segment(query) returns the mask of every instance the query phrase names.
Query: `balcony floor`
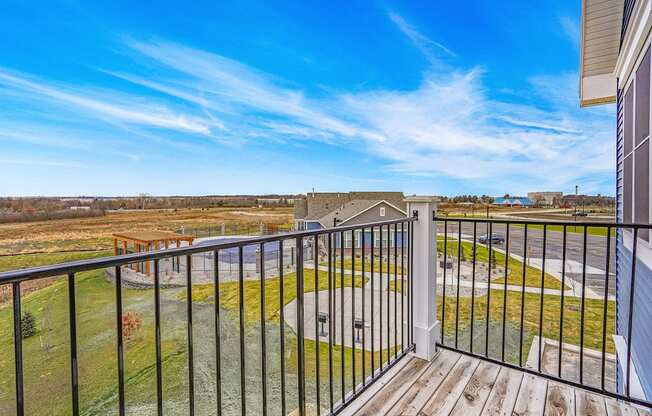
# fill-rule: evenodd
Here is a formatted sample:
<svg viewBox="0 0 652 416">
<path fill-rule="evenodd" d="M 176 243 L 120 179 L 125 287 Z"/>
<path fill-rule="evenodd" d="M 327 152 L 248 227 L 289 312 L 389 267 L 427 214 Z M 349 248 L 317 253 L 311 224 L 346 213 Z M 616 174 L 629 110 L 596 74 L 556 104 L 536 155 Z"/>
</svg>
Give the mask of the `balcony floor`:
<svg viewBox="0 0 652 416">
<path fill-rule="evenodd" d="M 417 358 L 406 357 L 407 362 L 353 414 L 360 415 L 457 415 L 463 416 L 484 415 L 558 415 L 635 416 L 652 415 L 648 411 L 584 390 L 488 362 L 447 350 L 441 350 L 437 357 L 430 363 Z"/>
</svg>

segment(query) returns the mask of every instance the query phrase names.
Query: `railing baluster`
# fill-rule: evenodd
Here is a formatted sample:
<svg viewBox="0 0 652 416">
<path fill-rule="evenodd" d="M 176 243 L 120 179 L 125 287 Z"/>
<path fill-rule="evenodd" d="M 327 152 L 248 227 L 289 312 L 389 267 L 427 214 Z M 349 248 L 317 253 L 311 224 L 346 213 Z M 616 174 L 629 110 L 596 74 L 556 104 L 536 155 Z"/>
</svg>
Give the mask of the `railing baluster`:
<svg viewBox="0 0 652 416">
<path fill-rule="evenodd" d="M 441 325 L 441 343 L 444 344 L 445 342 L 444 334 L 446 305 L 446 283 L 447 259 L 447 234 L 448 222 L 445 218 L 444 223 L 444 232 L 443 255 L 443 270 L 442 303 L 442 310 L 440 319 Z"/>
<path fill-rule="evenodd" d="M 584 332 L 585 310 L 586 274 L 587 252 L 587 228 L 589 227 L 583 226 L 583 251 L 582 274 L 581 306 L 580 329 L 580 341 L 579 364 L 579 381 L 581 385 L 583 383 L 584 355 Z"/>
<path fill-rule="evenodd" d="M 405 300 L 405 292 L 404 283 L 405 279 L 404 270 L 405 265 L 404 264 L 405 255 L 406 237 L 404 228 L 405 222 L 401 222 L 401 322 L 401 348 L 403 353 L 405 350 L 404 326 L 405 326 L 404 316 Z"/>
<path fill-rule="evenodd" d="M 397 344 L 398 346 L 397 337 L 397 299 L 398 283 L 397 262 L 398 248 L 397 250 L 398 240 L 397 225 L 395 222 L 394 227 L 394 357 L 396 361 L 398 355 L 398 351 Z"/>
<path fill-rule="evenodd" d="M 117 344 L 117 354 L 118 376 L 118 388 L 119 410 L 119 416 L 125 416 L 125 403 L 124 380 L 124 360 L 123 337 L 122 314 L 122 296 L 121 289 L 122 283 L 120 266 L 115 267 L 116 298 Z"/>
<path fill-rule="evenodd" d="M 462 221 L 458 221 L 458 236 L 457 243 L 458 247 L 457 254 L 457 272 L 456 295 L 456 302 L 455 325 L 455 349 L 459 348 L 458 347 L 459 329 L 459 306 L 460 298 L 459 294 L 460 290 L 461 268 L 461 252 L 462 242 L 461 237 Z"/>
<path fill-rule="evenodd" d="M 263 416 L 267 416 L 267 368 L 266 345 L 266 313 L 265 290 L 266 283 L 265 268 L 265 256 L 264 243 L 260 243 L 259 247 L 260 259 L 260 270 L 261 310 L 260 316 L 261 324 L 261 351 L 262 401 L 262 412 Z M 315 269 L 317 272 L 317 264 L 315 260 Z M 318 239 L 315 235 L 315 241 Z M 317 342 L 320 340 L 316 337 Z M 314 328 L 318 328 L 316 324 Z M 319 373 L 317 370 L 317 378 Z M 317 312 L 317 307 L 315 309 Z"/>
<path fill-rule="evenodd" d="M 387 225 L 387 229 L 386 260 L 387 264 L 386 271 L 386 308 L 387 312 L 386 317 L 386 323 L 387 359 L 388 365 L 390 361 L 390 299 L 389 285 L 391 280 L 390 267 L 390 263 L 391 253 L 390 249 L 391 243 L 391 232 L 390 227 L 391 226 Z"/>
<path fill-rule="evenodd" d="M 315 357 L 316 366 L 315 375 L 317 412 L 320 413 L 321 406 L 320 393 L 321 388 L 320 381 L 320 371 L 321 367 L 320 362 L 320 341 L 318 325 L 319 319 L 319 274 L 318 251 L 319 244 L 318 235 L 315 234 L 313 244 L 314 284 L 314 308 L 315 330 L 315 342 L 316 340 Z"/>
<path fill-rule="evenodd" d="M 538 355 L 537 368 L 540 373 L 541 371 L 541 364 L 543 351 L 542 350 L 543 345 L 542 341 L 543 337 L 543 317 L 545 277 L 546 250 L 547 234 L 547 226 L 545 223 L 543 226 L 542 259 L 541 278 L 540 308 L 539 323 Z"/>
<path fill-rule="evenodd" d="M 342 230 L 339 234 L 340 248 L 340 327 L 341 365 L 341 391 L 342 403 L 344 403 L 346 395 L 345 364 L 345 346 L 344 342 L 345 334 L 345 323 L 344 316 L 345 312 L 344 293 L 345 286 L 344 267 L 344 259 L 345 255 L 344 248 L 345 243 L 344 240 L 344 233 Z"/>
<path fill-rule="evenodd" d="M 353 394 L 355 394 L 356 388 L 356 367 L 355 369 L 356 360 L 355 323 L 356 310 L 355 303 L 355 268 L 355 264 L 356 260 L 355 255 L 355 241 L 354 230 L 351 230 L 351 249 L 352 267 L 351 271 L 352 275 L 352 285 L 351 292 L 352 290 L 351 313 L 351 329 L 352 351 L 352 388 Z"/>
<path fill-rule="evenodd" d="M 626 382 L 625 387 L 625 393 L 626 397 L 630 398 L 631 372 L 631 357 L 633 316 L 633 310 L 635 290 L 636 276 L 637 247 L 638 237 L 638 228 L 634 227 L 633 231 L 632 254 L 631 272 L 630 289 L 628 307 L 628 315 L 627 342 Z"/>
<path fill-rule="evenodd" d="M 162 416 L 163 412 L 163 401 L 162 378 L 162 360 L 161 337 L 160 294 L 160 264 L 157 258 L 154 262 L 154 289 L 155 323 L 155 338 L 156 358 L 157 406 L 157 415 Z"/>
<path fill-rule="evenodd" d="M 557 376 L 561 379 L 562 364 L 563 342 L 564 313 L 565 289 L 565 281 L 566 261 L 567 231 L 567 227 L 565 224 L 563 227 L 562 246 L 562 275 L 561 288 L 560 311 L 560 330 L 559 335 L 558 358 L 558 372 Z"/>
<path fill-rule="evenodd" d="M 371 227 L 370 240 L 371 238 L 370 247 L 370 259 L 371 281 L 371 291 L 370 295 L 371 307 L 371 318 L 370 316 L 371 324 L 371 371 L 372 379 L 375 374 L 375 333 L 374 329 L 375 317 L 375 310 L 374 306 L 375 296 L 374 289 L 375 281 L 374 283 L 375 277 L 374 269 L 375 261 L 375 240 L 374 227 Z"/>
<path fill-rule="evenodd" d="M 505 265 L 504 272 L 503 305 L 503 309 L 502 316 L 503 320 L 502 325 L 502 338 L 501 355 L 501 359 L 504 363 L 505 359 L 505 352 L 506 330 L 507 303 L 508 289 L 508 272 L 510 255 L 509 250 L 510 228 L 510 224 L 508 223 L 506 224 L 505 251 Z"/>
<path fill-rule="evenodd" d="M 473 221 L 473 236 L 472 259 L 472 279 L 471 302 L 470 329 L 470 352 L 473 353 L 474 321 L 475 292 L 476 263 L 476 257 L 477 243 L 476 239 L 477 235 L 477 223 Z"/>
<path fill-rule="evenodd" d="M 222 416 L 222 397 L 221 374 L 221 333 L 220 310 L 219 270 L 219 250 L 214 250 L 214 319 L 215 341 L 216 380 L 216 408 L 218 416 Z"/>
<path fill-rule="evenodd" d="M 283 415 L 287 415 L 286 408 L 286 377 L 285 370 L 286 372 L 285 359 L 285 329 L 284 308 L 285 304 L 284 299 L 284 269 L 283 258 L 284 240 L 278 241 L 279 247 L 279 285 L 280 319 L 280 337 L 281 359 L 281 410 Z"/>
<path fill-rule="evenodd" d="M 609 290 L 610 268 L 611 234 L 612 227 L 607 227 L 607 236 L 606 257 L 605 276 L 604 297 L 603 318 L 602 327 L 603 325 L 602 342 L 601 371 L 601 389 L 605 390 L 606 345 L 607 327 L 608 308 Z"/>
<path fill-rule="evenodd" d="M 76 305 L 75 277 L 74 273 L 68 273 L 68 289 L 69 311 L 70 341 L 70 357 L 71 379 L 72 407 L 73 415 L 79 415 L 78 372 L 77 345 Z"/>
<path fill-rule="evenodd" d="M 527 262 L 527 244 L 528 228 L 528 224 L 525 224 L 524 232 L 523 255 L 522 281 L 521 300 L 520 328 L 519 347 L 519 367 L 523 367 L 523 339 L 524 323 L 525 301 L 525 288 L 526 284 Z"/>
<path fill-rule="evenodd" d="M 411 348 L 414 347 L 414 283 L 414 275 L 413 271 L 414 259 L 414 240 L 413 223 L 411 223 L 410 242 L 410 246 L 409 250 L 410 254 L 409 260 L 410 280 L 410 314 L 411 318 L 410 322 L 411 334 L 410 344 Z"/>
<path fill-rule="evenodd" d="M 194 416 L 194 355 L 193 332 L 193 319 L 192 306 L 193 302 L 192 297 L 192 255 L 186 255 L 186 274 L 187 296 L 187 327 L 188 349 L 188 377 L 189 399 L 189 414 Z"/>
<path fill-rule="evenodd" d="M 486 322 L 485 335 L 485 357 L 488 357 L 489 353 L 489 325 L 490 315 L 491 293 L 491 281 L 492 275 L 491 271 L 492 267 L 492 258 L 493 250 L 492 246 L 493 238 L 493 223 L 490 222 L 488 226 L 488 234 L 489 238 L 488 245 L 488 270 L 487 293 Z"/>
<path fill-rule="evenodd" d="M 383 344 L 382 346 L 383 338 L 383 304 L 382 293 L 384 288 L 383 273 L 383 228 L 381 225 L 379 228 L 379 276 L 380 280 L 379 295 L 379 358 L 379 369 L 382 370 L 383 366 Z"/>
<path fill-rule="evenodd" d="M 333 286 L 334 275 L 332 272 L 333 257 L 332 255 L 333 251 L 332 244 L 332 233 L 327 234 L 328 239 L 327 243 L 328 249 L 328 313 L 329 326 L 328 339 L 329 347 L 328 345 L 329 368 L 329 389 L 330 411 L 333 412 L 334 408 L 333 373 L 333 324 L 334 320 L 333 315 L 333 296 L 334 284 Z"/>
<path fill-rule="evenodd" d="M 20 282 L 12 282 L 13 307 L 14 351 L 15 368 L 16 402 L 16 412 L 18 416 L 24 415 L 24 388 L 23 365 L 22 336 L 22 322 Z"/>
<path fill-rule="evenodd" d="M 366 254 L 365 256 L 366 246 L 365 230 L 364 226 L 361 230 L 361 260 L 362 282 L 362 302 L 361 306 L 362 310 L 362 352 L 361 356 L 362 366 L 362 382 L 363 386 L 366 386 L 366 328 L 365 330 L 366 322 L 366 299 L 365 301 L 366 295 L 366 268 L 365 264 L 366 260 Z"/>
<path fill-rule="evenodd" d="M 305 402 L 305 337 L 304 302 L 304 262 L 303 237 L 296 237 L 296 272 L 297 310 L 297 369 L 298 375 L 298 407 L 300 416 L 304 416 L 306 411 Z"/>
</svg>

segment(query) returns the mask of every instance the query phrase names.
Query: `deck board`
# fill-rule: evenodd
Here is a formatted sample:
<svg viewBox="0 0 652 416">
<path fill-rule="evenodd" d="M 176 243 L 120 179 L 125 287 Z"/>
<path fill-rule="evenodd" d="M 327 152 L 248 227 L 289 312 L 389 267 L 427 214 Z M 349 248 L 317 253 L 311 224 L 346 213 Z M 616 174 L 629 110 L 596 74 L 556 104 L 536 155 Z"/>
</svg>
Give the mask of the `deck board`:
<svg viewBox="0 0 652 416">
<path fill-rule="evenodd" d="M 357 411 L 355 415 L 382 415 L 421 416 L 432 415 L 445 416 L 635 416 L 648 416 L 649 412 L 620 401 L 555 381 L 448 350 L 442 350 L 431 363 L 413 358 Z"/>
</svg>

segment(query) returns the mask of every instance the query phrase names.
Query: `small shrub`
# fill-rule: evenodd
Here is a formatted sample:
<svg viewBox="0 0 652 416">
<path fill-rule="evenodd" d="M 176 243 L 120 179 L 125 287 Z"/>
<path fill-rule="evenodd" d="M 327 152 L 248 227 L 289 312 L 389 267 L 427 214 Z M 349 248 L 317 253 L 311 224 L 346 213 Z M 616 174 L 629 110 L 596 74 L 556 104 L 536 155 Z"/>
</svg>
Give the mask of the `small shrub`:
<svg viewBox="0 0 652 416">
<path fill-rule="evenodd" d="M 34 316 L 31 312 L 25 312 L 21 319 L 21 335 L 23 339 L 25 339 L 35 335 L 36 331 L 36 320 Z"/>
<path fill-rule="evenodd" d="M 141 326 L 141 320 L 138 316 L 136 312 L 129 311 L 123 314 L 122 321 L 123 333 L 123 337 L 126 341 L 130 340 L 137 331 Z"/>
</svg>

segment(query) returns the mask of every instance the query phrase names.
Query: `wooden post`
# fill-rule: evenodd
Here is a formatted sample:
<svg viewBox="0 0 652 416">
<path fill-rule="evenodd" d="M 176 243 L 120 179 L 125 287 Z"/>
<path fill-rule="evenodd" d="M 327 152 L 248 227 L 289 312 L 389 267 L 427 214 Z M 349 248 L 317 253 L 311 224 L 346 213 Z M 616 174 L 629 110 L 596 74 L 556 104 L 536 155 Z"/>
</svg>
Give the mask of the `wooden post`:
<svg viewBox="0 0 652 416">
<path fill-rule="evenodd" d="M 115 238 L 113 239 L 114 251 L 114 255 L 118 256 L 118 247 L 117 238 Z"/>
<path fill-rule="evenodd" d="M 150 274 L 151 267 L 150 264 L 150 260 L 146 261 L 145 266 L 146 269 L 145 272 L 148 277 Z M 151 250 L 152 246 L 152 243 L 148 243 L 147 246 L 147 251 L 153 251 Z"/>
</svg>

